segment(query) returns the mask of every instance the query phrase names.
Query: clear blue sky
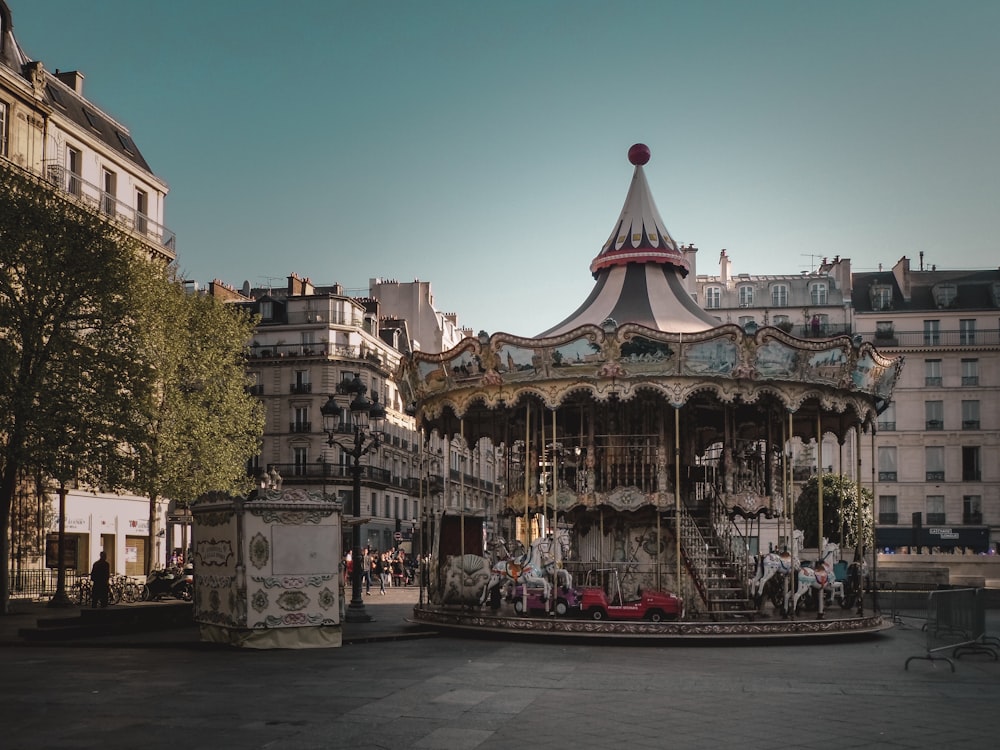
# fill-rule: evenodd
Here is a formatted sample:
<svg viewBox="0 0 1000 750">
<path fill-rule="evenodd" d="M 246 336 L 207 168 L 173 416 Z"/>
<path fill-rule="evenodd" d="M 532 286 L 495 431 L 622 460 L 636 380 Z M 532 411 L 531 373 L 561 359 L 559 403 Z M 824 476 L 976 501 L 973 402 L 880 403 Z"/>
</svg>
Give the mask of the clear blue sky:
<svg viewBox="0 0 1000 750">
<path fill-rule="evenodd" d="M 799 273 L 824 256 L 850 256 L 856 271 L 891 265 L 903 255 L 948 269 L 997 267 L 1000 182 L 1000 3 L 995 0 L 822 2 L 510 0 L 503 2 L 180 0 L 147 3 L 134 0 L 9 0 L 16 34 L 27 54 L 53 69 L 85 73 L 85 95 L 127 126 L 155 172 L 169 184 L 166 224 L 177 233 L 179 266 L 188 278 L 264 285 L 293 273 L 362 290 L 373 276 L 431 281 L 437 307 L 470 328 L 533 335 L 565 318 L 594 286 L 587 267 L 613 229 L 630 181 L 627 147 L 644 141 L 653 153 L 645 172 L 661 214 L 675 241 L 699 246 L 698 272 L 717 273 L 719 249 L 727 247 L 737 273 Z"/>
</svg>

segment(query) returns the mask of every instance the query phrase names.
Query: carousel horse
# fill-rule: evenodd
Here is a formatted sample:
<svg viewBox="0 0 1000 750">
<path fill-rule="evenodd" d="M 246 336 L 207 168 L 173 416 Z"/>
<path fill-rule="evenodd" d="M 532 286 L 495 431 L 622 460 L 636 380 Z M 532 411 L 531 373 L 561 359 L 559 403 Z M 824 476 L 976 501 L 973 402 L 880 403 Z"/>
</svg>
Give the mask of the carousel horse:
<svg viewBox="0 0 1000 750">
<path fill-rule="evenodd" d="M 772 577 L 778 574 L 787 576 L 793 569 L 798 567 L 797 561 L 793 561 L 792 555 L 788 551 L 780 553 L 770 552 L 758 557 L 755 575 L 750 584 L 751 595 L 758 601 L 764 592 L 765 586 Z"/>
<path fill-rule="evenodd" d="M 794 614 L 801 598 L 813 590 L 817 590 L 817 599 L 818 617 L 822 618 L 824 613 L 824 605 L 827 594 L 833 590 L 836 578 L 832 564 L 827 563 L 825 557 L 816 563 L 815 567 L 797 566 L 797 586 L 795 591 L 791 596 L 791 607 L 787 610 Z"/>
<path fill-rule="evenodd" d="M 554 559 L 545 554 L 542 548 L 545 543 L 551 544 L 551 540 L 539 538 L 533 540 L 527 551 L 521 555 L 498 560 L 491 568 L 489 577 L 480 600 L 481 605 L 488 601 L 493 590 L 507 581 L 512 581 L 515 585 L 521 584 L 527 587 L 539 587 L 543 589 L 543 601 L 548 599 L 551 588 L 546 576 L 546 566 L 554 563 Z M 502 541 L 497 544 L 506 551 Z"/>
<path fill-rule="evenodd" d="M 543 569 L 546 575 L 552 577 L 556 584 L 565 589 L 572 589 L 572 576 L 568 570 L 557 566 L 557 562 L 565 559 L 569 556 L 571 548 L 570 536 L 568 529 L 560 528 L 555 533 L 554 538 L 537 539 L 533 544 L 537 541 L 544 563 Z M 558 543 L 560 554 L 558 560 L 554 554 L 554 547 Z"/>
</svg>

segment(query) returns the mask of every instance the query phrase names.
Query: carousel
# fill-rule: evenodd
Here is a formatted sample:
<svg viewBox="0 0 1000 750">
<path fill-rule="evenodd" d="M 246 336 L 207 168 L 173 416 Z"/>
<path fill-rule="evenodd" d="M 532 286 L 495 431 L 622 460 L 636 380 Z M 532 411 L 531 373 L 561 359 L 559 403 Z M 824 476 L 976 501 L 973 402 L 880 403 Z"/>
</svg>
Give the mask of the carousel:
<svg viewBox="0 0 1000 750">
<path fill-rule="evenodd" d="M 608 241 L 589 267 L 596 285 L 575 313 L 533 338 L 483 333 L 444 353 L 415 352 L 402 362 L 398 380 L 423 434 L 494 452 L 501 466 L 499 506 L 474 515 L 459 507 L 425 507 L 420 600 L 413 619 L 436 627 L 514 633 L 653 638 L 871 633 L 885 627 L 879 613 L 865 611 L 862 577 L 866 548 L 861 521 L 835 545 L 804 549 L 791 520 L 796 487 L 791 466 L 792 449 L 833 436 L 859 456 L 863 434 L 873 435 L 877 415 L 888 403 L 902 364 L 854 337 L 800 340 L 776 328 L 724 324 L 697 305 L 685 285 L 693 248 L 678 247 L 665 228 L 644 175 L 650 149 L 638 143 L 628 151 L 634 171 L 624 206 Z M 860 458 L 852 475 L 861 496 Z M 820 468 L 820 530 L 822 526 L 822 473 Z"/>
</svg>

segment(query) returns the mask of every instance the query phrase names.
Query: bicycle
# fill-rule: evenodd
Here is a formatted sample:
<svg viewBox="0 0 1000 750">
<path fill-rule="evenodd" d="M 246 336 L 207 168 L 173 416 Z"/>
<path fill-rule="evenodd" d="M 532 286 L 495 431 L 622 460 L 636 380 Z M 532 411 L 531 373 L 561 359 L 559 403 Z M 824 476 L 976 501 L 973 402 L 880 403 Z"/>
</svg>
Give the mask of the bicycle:
<svg viewBox="0 0 1000 750">
<path fill-rule="evenodd" d="M 74 587 L 76 590 L 76 600 L 79 605 L 84 606 L 90 606 L 92 598 L 93 584 L 89 578 L 81 577 L 75 582 Z"/>
</svg>

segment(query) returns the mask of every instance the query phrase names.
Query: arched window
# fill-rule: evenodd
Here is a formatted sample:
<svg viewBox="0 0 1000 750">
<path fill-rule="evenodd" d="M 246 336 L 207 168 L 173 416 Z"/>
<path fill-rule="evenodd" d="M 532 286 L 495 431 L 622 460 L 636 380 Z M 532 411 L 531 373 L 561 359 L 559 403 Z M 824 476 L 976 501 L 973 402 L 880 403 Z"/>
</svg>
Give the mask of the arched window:
<svg viewBox="0 0 1000 750">
<path fill-rule="evenodd" d="M 786 307 L 788 304 L 788 286 L 784 284 L 777 284 L 771 287 L 771 303 L 773 307 Z"/>
</svg>

